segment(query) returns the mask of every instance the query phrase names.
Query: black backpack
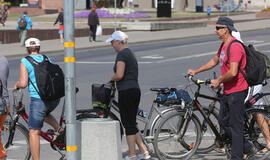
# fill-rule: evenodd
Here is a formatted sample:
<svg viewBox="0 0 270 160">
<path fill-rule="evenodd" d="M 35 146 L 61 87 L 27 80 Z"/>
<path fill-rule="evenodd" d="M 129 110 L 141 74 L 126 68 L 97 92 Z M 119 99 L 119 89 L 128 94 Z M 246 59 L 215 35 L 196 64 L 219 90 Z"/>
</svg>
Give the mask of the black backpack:
<svg viewBox="0 0 270 160">
<path fill-rule="evenodd" d="M 27 24 L 26 17 L 24 16 L 22 16 L 19 21 L 19 25 L 18 23 L 20 29 L 23 30 L 26 28 Z"/>
<path fill-rule="evenodd" d="M 227 57 L 226 63 L 228 63 L 230 57 L 229 53 L 231 45 L 236 42 L 241 43 L 245 50 L 246 54 L 246 67 L 245 65 L 246 74 L 239 68 L 239 70 L 244 76 L 249 86 L 253 86 L 258 84 L 262 84 L 265 79 L 270 78 L 270 61 L 268 57 L 264 54 L 256 50 L 253 45 L 249 44 L 250 45 L 246 46 L 241 42 L 237 40 L 233 40 L 229 45 L 227 51 Z"/>
<path fill-rule="evenodd" d="M 37 89 L 34 85 L 30 78 L 29 79 L 31 83 L 34 87 L 38 94 L 40 95 L 41 99 L 46 101 L 55 100 L 64 96 L 65 94 L 65 89 L 64 84 L 65 80 L 63 71 L 62 70 L 57 64 L 54 64 L 50 62 L 47 56 L 43 55 L 42 55 L 44 59 L 43 61 L 39 63 L 30 56 L 25 57 L 32 65 L 34 67 L 34 71 L 37 85 Z"/>
</svg>

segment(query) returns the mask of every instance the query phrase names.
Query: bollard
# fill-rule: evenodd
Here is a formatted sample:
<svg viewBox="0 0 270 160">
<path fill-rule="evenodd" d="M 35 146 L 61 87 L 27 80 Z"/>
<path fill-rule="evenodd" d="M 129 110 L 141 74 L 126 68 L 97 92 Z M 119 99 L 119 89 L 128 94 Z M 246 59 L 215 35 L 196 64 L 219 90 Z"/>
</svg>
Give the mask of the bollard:
<svg viewBox="0 0 270 160">
<path fill-rule="evenodd" d="M 79 121 L 78 120 L 78 125 L 79 129 L 81 132 L 81 136 L 79 148 L 81 149 L 81 160 L 122 160 L 121 142 L 120 131 L 120 125 L 118 121 L 110 120 L 112 119 L 94 118 L 89 118 Z"/>
</svg>

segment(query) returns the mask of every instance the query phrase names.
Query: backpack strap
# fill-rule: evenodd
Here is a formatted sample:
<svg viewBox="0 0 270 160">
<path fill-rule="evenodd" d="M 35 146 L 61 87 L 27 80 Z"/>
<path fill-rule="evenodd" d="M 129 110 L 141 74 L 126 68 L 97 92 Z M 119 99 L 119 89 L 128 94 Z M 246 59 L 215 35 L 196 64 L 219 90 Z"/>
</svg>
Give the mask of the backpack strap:
<svg viewBox="0 0 270 160">
<path fill-rule="evenodd" d="M 245 51 L 246 52 L 244 44 L 240 41 L 236 39 L 231 42 L 230 43 L 227 49 L 227 58 L 226 63 L 228 63 L 230 55 L 230 48 L 232 44 L 233 43 L 237 42 L 241 44 L 243 47 Z M 246 80 L 248 83 L 248 79 L 246 73 L 245 74 L 241 68 L 240 67 L 240 63 L 238 67 L 239 70 Z"/>
<path fill-rule="evenodd" d="M 235 39 L 234 41 L 233 39 L 232 43 L 231 41 L 227 49 L 227 58 L 226 63 L 230 62 L 229 61 L 230 55 L 230 49 L 231 45 L 235 42 L 241 43 L 243 47 L 243 43 Z"/>
<path fill-rule="evenodd" d="M 28 56 L 25 57 L 33 66 L 34 67 L 38 65 L 40 63 L 35 60 L 35 59 L 28 55 Z M 30 78 L 29 76 L 28 78 L 29 80 L 32 85 L 36 91 L 39 95 L 41 98 L 40 93 Z"/>
</svg>

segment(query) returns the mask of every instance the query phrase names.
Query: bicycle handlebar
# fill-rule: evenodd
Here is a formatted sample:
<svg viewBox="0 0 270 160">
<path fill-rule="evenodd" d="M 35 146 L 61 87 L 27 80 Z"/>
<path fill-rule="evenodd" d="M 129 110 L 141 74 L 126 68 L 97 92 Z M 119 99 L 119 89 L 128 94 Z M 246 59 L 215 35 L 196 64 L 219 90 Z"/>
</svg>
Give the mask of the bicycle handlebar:
<svg viewBox="0 0 270 160">
<path fill-rule="evenodd" d="M 187 74 L 186 76 L 185 74 L 185 78 L 187 78 L 191 80 L 191 81 L 197 85 L 204 84 L 206 85 L 211 84 L 211 79 L 204 80 L 196 79 L 192 78 L 195 77 L 191 74 Z"/>
</svg>

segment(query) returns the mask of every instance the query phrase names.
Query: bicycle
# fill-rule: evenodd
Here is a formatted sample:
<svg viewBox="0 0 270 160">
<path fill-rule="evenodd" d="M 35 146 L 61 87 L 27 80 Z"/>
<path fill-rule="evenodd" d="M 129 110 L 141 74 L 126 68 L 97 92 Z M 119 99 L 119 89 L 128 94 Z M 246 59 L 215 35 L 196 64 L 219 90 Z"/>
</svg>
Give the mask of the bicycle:
<svg viewBox="0 0 270 160">
<path fill-rule="evenodd" d="M 151 88 L 150 91 L 155 92 L 155 96 L 153 100 L 149 114 L 147 117 L 144 117 L 143 114 L 137 114 L 136 119 L 144 124 L 144 129 L 140 132 L 142 136 L 142 139 L 147 148 L 147 150 L 151 153 L 153 152 L 150 148 L 150 144 L 153 143 L 154 135 L 156 131 L 158 125 L 165 115 L 175 110 L 176 106 L 180 104 L 173 104 L 165 106 L 160 104 L 156 102 L 156 96 L 161 93 L 167 93 L 175 89 L 173 88 Z M 101 118 L 109 118 L 113 120 L 116 120 L 120 122 L 121 136 L 123 135 L 123 126 L 120 120 L 116 115 L 114 112 L 119 113 L 118 103 L 115 99 L 115 93 L 116 91 L 115 84 L 107 84 L 105 85 L 110 85 L 111 92 L 110 96 L 110 100 L 108 105 L 106 108 L 102 108 L 86 109 L 81 111 L 82 114 L 87 113 L 98 116 Z M 153 119 L 154 110 L 157 114 Z M 165 108 L 163 110 L 159 109 L 161 108 Z"/>
<path fill-rule="evenodd" d="M 199 121 L 197 116 L 194 113 L 197 109 L 202 116 L 204 120 L 213 132 L 215 137 L 214 145 L 219 148 L 224 147 L 225 149 L 227 158 L 230 159 L 230 139 L 226 138 L 217 128 L 212 120 L 208 118 L 207 112 L 204 111 L 198 99 L 200 97 L 208 99 L 211 99 L 215 101 L 219 101 L 219 97 L 213 97 L 201 94 L 200 89 L 202 84 L 208 85 L 211 84 L 211 80 L 209 79 L 205 81 L 199 80 L 200 79 L 195 80 L 192 75 L 187 75 L 186 78 L 190 79 L 193 83 L 197 85 L 197 89 L 194 96 L 193 102 L 189 105 L 185 106 L 183 109 L 179 109 L 167 115 L 160 123 L 156 132 L 154 139 L 154 144 L 155 152 L 159 158 L 163 160 L 165 158 L 172 159 L 170 158 L 178 159 L 183 158 L 188 159 L 194 155 L 198 148 L 200 143 L 200 139 L 202 132 L 201 125 L 194 125 L 190 127 L 190 121 Z M 246 110 L 245 122 L 244 123 L 245 128 L 244 131 L 246 137 L 256 146 L 256 142 L 262 145 L 264 145 L 257 141 L 262 138 L 260 130 L 256 125 L 256 121 L 253 116 L 254 114 L 263 113 L 269 117 L 269 106 L 267 110 L 258 109 L 254 108 L 250 108 Z M 164 141 L 166 140 L 174 144 L 177 146 L 175 150 L 169 147 L 164 147 Z M 166 137 L 162 139 L 158 138 L 161 136 L 158 134 L 166 135 Z M 187 150 L 181 151 L 178 149 L 181 147 Z M 192 129 L 194 127 L 192 132 L 187 132 L 188 129 Z M 167 133 L 164 133 L 164 128 L 167 128 Z M 255 103 L 255 100 L 250 99 L 250 101 Z M 187 136 L 190 139 L 185 139 Z M 265 159 L 262 156 L 261 159 Z"/>
<path fill-rule="evenodd" d="M 13 98 L 13 110 L 9 112 L 7 120 L 5 121 L 1 132 L 2 136 L 2 141 L 5 149 L 7 153 L 8 158 L 12 159 L 29 160 L 31 156 L 29 141 L 29 137 L 28 130 L 19 120 L 22 118 L 27 125 L 28 123 L 28 116 L 26 112 L 25 107 L 22 102 L 23 94 L 21 90 L 12 90 Z M 54 130 L 50 129 L 46 131 L 41 130 L 40 135 L 43 139 L 49 142 L 52 149 L 57 151 L 61 156 L 60 160 L 63 160 L 65 156 L 66 143 L 65 140 L 65 130 L 55 139 L 56 134 Z M 61 115 L 59 121 L 59 125 L 65 129 L 65 121 L 64 116 L 65 104 L 64 102 Z M 79 112 L 76 116 L 76 119 L 79 120 L 86 118 L 96 118 L 96 115 L 87 114 L 81 115 Z"/>
<path fill-rule="evenodd" d="M 197 89 L 194 95 L 194 97 L 191 103 L 187 105 L 182 107 L 167 115 L 160 123 L 156 132 L 154 139 L 154 146 L 155 152 L 160 159 L 189 159 L 197 151 L 200 144 L 203 136 L 202 132 L 205 133 L 208 128 L 206 127 L 210 127 L 214 134 L 217 139 L 209 146 L 201 149 L 201 151 L 212 150 L 215 145 L 215 141 L 221 140 L 221 136 L 219 133 L 218 126 L 210 119 L 210 115 L 214 115 L 215 122 L 217 117 L 217 112 L 215 109 L 215 102 L 219 101 L 219 97 L 215 96 L 211 96 L 205 95 L 200 93 L 201 84 L 209 84 L 210 80 L 205 81 L 199 80 L 193 80 L 192 77 L 188 77 L 197 85 Z M 213 100 L 209 108 L 206 108 L 201 105 L 198 100 L 199 97 L 207 99 Z M 199 111 L 203 118 L 203 122 L 201 123 L 198 117 L 194 113 L 194 111 Z M 164 136 L 161 140 L 160 134 Z M 219 90 L 217 93 L 221 92 Z"/>
</svg>

